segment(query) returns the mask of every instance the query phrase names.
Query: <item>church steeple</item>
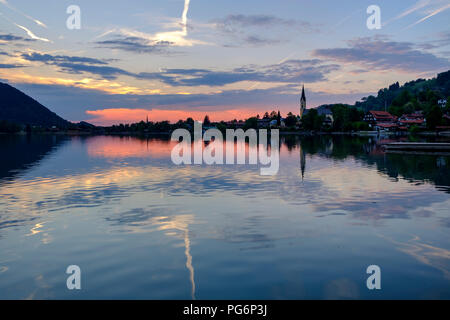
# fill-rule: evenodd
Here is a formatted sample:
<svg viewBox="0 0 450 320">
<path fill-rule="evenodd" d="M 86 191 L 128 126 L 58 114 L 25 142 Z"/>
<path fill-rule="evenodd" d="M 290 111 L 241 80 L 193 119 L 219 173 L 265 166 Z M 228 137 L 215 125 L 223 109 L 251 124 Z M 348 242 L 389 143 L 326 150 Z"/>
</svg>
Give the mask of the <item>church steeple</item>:
<svg viewBox="0 0 450 320">
<path fill-rule="evenodd" d="M 302 118 L 304 113 L 306 109 L 306 98 L 305 93 L 304 86 L 303 84 L 302 91 L 300 102 L 300 118 Z"/>
</svg>

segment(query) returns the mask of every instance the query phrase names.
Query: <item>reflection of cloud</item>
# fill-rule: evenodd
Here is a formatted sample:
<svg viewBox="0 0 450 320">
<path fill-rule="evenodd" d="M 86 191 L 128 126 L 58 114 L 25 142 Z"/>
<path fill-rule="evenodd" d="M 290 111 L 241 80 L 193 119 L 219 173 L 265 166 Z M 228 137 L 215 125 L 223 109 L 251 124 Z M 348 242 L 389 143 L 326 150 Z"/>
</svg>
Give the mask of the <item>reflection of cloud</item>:
<svg viewBox="0 0 450 320">
<path fill-rule="evenodd" d="M 391 242 L 399 246 L 397 249 L 411 256 L 420 262 L 424 264 L 439 270 L 444 274 L 445 278 L 450 279 L 450 271 L 449 267 L 450 257 L 450 250 L 434 246 L 421 242 L 420 237 L 416 236 L 406 242 L 402 242 L 391 239 L 383 235 L 377 234 L 382 238 Z"/>
<path fill-rule="evenodd" d="M 216 233 L 216 238 L 226 242 L 239 244 L 246 246 L 240 247 L 240 250 L 254 250 L 272 248 L 274 247 L 274 242 L 285 236 L 280 236 L 279 238 L 275 238 L 268 236 L 269 232 L 265 232 L 264 229 L 267 223 L 265 217 L 261 216 L 250 216 L 238 222 L 240 223 L 238 225 L 234 219 L 232 225 L 225 225 Z"/>
<path fill-rule="evenodd" d="M 338 299 L 359 299 L 359 294 L 358 285 L 352 280 L 345 278 L 337 279 L 330 282 L 326 284 L 325 289 L 324 296 L 325 294 L 325 299 L 337 300 Z"/>
<path fill-rule="evenodd" d="M 156 139 L 149 140 L 147 139 L 140 139 L 133 137 L 99 137 L 99 138 L 91 141 L 87 146 L 87 151 L 90 157 L 117 158 L 142 158 L 146 157 L 153 158 L 168 158 L 172 149 L 176 142 L 167 141 Z"/>
<path fill-rule="evenodd" d="M 110 222 L 114 222 L 114 225 L 121 227 L 122 230 L 128 233 L 143 233 L 148 232 L 154 228 L 161 231 L 165 231 L 167 236 L 174 236 L 183 239 L 185 248 L 186 263 L 186 267 L 189 272 L 189 278 L 191 285 L 191 297 L 195 300 L 196 287 L 195 280 L 195 273 L 191 251 L 191 241 L 189 235 L 189 225 L 193 223 L 194 217 L 191 215 L 174 215 L 171 211 L 166 208 L 159 208 L 154 206 L 147 209 L 139 208 L 128 211 L 112 217 L 107 217 L 106 220 Z M 176 232 L 181 230 L 181 234 Z"/>
<path fill-rule="evenodd" d="M 428 185 L 416 186 L 413 190 L 410 183 L 402 179 L 394 183 L 386 183 L 386 178 L 376 170 L 371 170 L 355 163 L 353 166 L 335 166 L 331 168 L 322 168 L 319 170 L 309 171 L 308 176 L 308 180 L 317 180 L 321 181 L 320 190 L 327 190 L 328 196 L 332 196 L 336 200 L 327 202 L 321 201 L 313 201 L 313 206 L 317 212 L 345 210 L 351 214 L 356 218 L 371 220 L 392 219 L 408 219 L 412 217 L 410 211 L 418 207 L 418 202 L 422 208 L 437 200 L 429 197 L 430 195 L 420 189 L 429 189 Z M 313 199 L 320 200 L 320 195 L 316 195 L 312 194 Z"/>
</svg>

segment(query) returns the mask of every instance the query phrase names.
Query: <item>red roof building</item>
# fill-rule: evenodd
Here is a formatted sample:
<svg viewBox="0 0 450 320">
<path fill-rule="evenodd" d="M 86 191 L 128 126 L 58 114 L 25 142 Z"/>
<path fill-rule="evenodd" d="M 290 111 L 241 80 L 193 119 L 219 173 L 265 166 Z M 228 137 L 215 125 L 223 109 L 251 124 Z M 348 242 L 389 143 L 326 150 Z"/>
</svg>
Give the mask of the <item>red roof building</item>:
<svg viewBox="0 0 450 320">
<path fill-rule="evenodd" d="M 422 125 L 426 122 L 425 121 L 424 119 L 418 119 L 414 120 L 399 120 L 399 123 L 402 125 Z"/>
<path fill-rule="evenodd" d="M 405 114 L 400 117 L 400 120 L 417 120 L 424 119 L 424 116 L 422 112 L 416 112 L 412 114 Z"/>
<path fill-rule="evenodd" d="M 397 117 L 392 115 L 388 112 L 384 111 L 370 111 L 364 116 L 364 121 L 368 122 L 372 124 L 379 123 L 393 123 L 397 121 Z"/>
</svg>

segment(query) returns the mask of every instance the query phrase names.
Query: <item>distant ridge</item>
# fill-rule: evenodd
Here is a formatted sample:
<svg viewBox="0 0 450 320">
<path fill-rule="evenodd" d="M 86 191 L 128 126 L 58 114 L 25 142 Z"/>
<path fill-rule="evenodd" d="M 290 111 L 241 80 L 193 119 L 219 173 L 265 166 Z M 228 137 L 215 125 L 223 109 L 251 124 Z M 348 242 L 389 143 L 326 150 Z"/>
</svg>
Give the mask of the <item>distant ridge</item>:
<svg viewBox="0 0 450 320">
<path fill-rule="evenodd" d="M 419 79 L 407 82 L 402 86 L 397 82 L 391 85 L 387 88 L 380 89 L 376 96 L 372 95 L 361 99 L 361 101 L 357 101 L 354 105 L 342 104 L 328 104 L 319 106 L 318 109 L 329 109 L 335 105 L 341 105 L 349 107 L 356 107 L 366 112 L 370 110 L 388 110 L 392 106 L 400 106 L 405 104 L 411 100 L 416 100 L 420 104 L 428 103 L 430 102 L 435 103 L 435 100 L 440 98 L 444 99 L 450 97 L 450 70 L 438 74 L 437 77 L 426 80 L 427 79 Z M 432 96 L 427 96 L 429 91 L 432 91 Z"/>
<path fill-rule="evenodd" d="M 0 121 L 4 120 L 13 123 L 22 125 L 39 126 L 47 128 L 55 126 L 61 129 L 67 129 L 71 124 L 70 122 L 62 118 L 32 98 L 8 84 L 0 82 Z"/>
</svg>

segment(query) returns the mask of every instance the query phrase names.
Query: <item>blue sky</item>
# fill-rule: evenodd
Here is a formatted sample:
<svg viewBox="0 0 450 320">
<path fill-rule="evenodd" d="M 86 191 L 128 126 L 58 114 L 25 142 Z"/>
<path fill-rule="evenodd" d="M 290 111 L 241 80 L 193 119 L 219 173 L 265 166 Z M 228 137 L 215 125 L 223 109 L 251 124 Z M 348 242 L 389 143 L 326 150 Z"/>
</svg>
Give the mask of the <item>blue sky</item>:
<svg viewBox="0 0 450 320">
<path fill-rule="evenodd" d="M 264 1 L 206 1 L 202 0 L 130 1 L 50 1 L 0 0 L 0 79 L 19 88 L 65 118 L 74 121 L 87 120 L 101 124 L 142 119 L 148 113 L 153 120 L 182 118 L 189 115 L 200 118 L 207 113 L 214 119 L 240 118 L 278 108 L 283 112 L 298 112 L 300 87 L 305 84 L 309 108 L 320 104 L 342 102 L 351 103 L 396 81 L 404 82 L 418 78 L 429 78 L 450 68 L 450 0 L 378 1 L 302 1 L 298 0 Z M 370 31 L 366 25 L 368 5 L 378 5 L 381 10 L 382 29 Z M 66 27 L 67 7 L 74 4 L 81 8 L 81 30 L 70 30 Z"/>
</svg>

